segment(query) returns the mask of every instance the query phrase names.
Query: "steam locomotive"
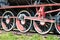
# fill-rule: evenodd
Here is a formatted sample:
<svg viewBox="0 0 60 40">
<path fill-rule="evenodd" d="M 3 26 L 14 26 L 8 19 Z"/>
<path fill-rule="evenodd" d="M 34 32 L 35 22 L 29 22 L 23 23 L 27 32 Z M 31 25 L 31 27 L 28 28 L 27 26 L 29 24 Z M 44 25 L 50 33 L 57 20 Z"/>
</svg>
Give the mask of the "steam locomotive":
<svg viewBox="0 0 60 40">
<path fill-rule="evenodd" d="M 60 12 L 59 11 L 60 11 L 60 1 L 59 0 L 0 0 L 0 12 L 1 14 L 0 14 L 0 18 L 1 18 L 1 24 L 3 29 L 6 31 L 9 31 L 12 30 L 13 28 L 15 28 L 15 25 L 21 33 L 22 32 L 24 33 L 28 31 L 31 29 L 31 27 L 34 27 L 34 28 L 38 33 L 40 33 L 40 34 L 45 34 L 48 33 L 51 29 L 55 29 L 54 31 L 60 34 Z M 23 10 L 21 11 L 21 10 Z M 33 26 L 32 26 L 33 25 Z M 56 30 L 56 31 L 55 30 Z"/>
</svg>

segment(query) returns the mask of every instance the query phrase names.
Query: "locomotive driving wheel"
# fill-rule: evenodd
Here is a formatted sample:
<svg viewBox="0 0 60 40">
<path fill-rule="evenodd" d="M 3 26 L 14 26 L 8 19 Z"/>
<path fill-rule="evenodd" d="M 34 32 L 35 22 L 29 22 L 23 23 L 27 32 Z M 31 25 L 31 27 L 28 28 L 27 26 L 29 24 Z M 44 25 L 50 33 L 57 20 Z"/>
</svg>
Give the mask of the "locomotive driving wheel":
<svg viewBox="0 0 60 40">
<path fill-rule="evenodd" d="M 43 21 L 34 21 L 33 24 L 36 31 L 40 34 L 44 34 L 48 33 L 51 29 L 52 27 L 52 23 Z M 52 20 L 51 19 L 51 15 L 50 14 L 46 14 L 46 19 Z M 35 15 L 35 17 L 38 17 L 38 15 Z"/>
<path fill-rule="evenodd" d="M 16 19 L 12 18 L 9 17 L 14 16 L 12 12 L 11 11 L 7 11 L 3 13 L 5 14 L 2 15 L 3 19 L 2 17 L 1 22 L 2 27 L 5 31 L 9 31 L 13 29 L 15 21 L 15 20 Z"/>
<path fill-rule="evenodd" d="M 32 21 L 28 19 L 24 19 L 25 16 L 30 17 L 31 17 L 29 12 L 27 10 L 23 10 L 19 12 L 17 16 L 19 18 L 17 19 L 16 20 L 16 25 L 19 31 L 23 33 L 29 31 L 29 30 L 31 27 Z"/>
<path fill-rule="evenodd" d="M 55 21 L 55 26 L 57 33 L 59 33 L 60 35 L 60 12 L 56 15 L 55 19 L 56 23 Z"/>
</svg>

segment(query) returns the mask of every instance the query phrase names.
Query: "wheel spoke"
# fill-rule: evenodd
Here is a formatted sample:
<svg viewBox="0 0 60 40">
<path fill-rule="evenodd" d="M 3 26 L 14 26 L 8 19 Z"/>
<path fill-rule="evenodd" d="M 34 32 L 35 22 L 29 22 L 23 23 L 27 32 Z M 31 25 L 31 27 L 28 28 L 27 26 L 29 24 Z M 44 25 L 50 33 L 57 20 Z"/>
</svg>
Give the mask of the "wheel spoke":
<svg viewBox="0 0 60 40">
<path fill-rule="evenodd" d="M 48 25 L 45 26 L 48 28 Z"/>
<path fill-rule="evenodd" d="M 35 22 L 34 23 L 34 27 L 38 32 L 42 32 L 41 28 L 40 30 L 39 28 Z"/>
</svg>

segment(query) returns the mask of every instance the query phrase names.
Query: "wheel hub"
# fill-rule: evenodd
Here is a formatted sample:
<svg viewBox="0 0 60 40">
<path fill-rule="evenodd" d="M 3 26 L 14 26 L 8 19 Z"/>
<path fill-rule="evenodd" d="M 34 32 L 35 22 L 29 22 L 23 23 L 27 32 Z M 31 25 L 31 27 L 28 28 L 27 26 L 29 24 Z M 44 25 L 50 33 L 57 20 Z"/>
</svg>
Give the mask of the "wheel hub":
<svg viewBox="0 0 60 40">
<path fill-rule="evenodd" d="M 24 18 L 25 14 L 20 14 L 18 17 L 19 20 L 24 20 Z"/>
<path fill-rule="evenodd" d="M 9 24 L 10 20 L 11 19 L 6 19 L 6 23 Z"/>
<path fill-rule="evenodd" d="M 3 17 L 6 18 L 6 22 L 8 25 L 10 21 L 9 17 L 11 16 L 7 15 Z"/>
<path fill-rule="evenodd" d="M 24 19 L 23 21 L 22 19 L 21 24 L 23 24 L 24 26 L 25 23 Z"/>
<path fill-rule="evenodd" d="M 25 24 L 25 22 L 24 18 L 25 14 L 20 14 L 18 17 L 19 20 L 21 20 L 21 24 Z"/>
<path fill-rule="evenodd" d="M 41 20 L 40 24 L 43 25 L 46 23 L 42 21 Z"/>
</svg>

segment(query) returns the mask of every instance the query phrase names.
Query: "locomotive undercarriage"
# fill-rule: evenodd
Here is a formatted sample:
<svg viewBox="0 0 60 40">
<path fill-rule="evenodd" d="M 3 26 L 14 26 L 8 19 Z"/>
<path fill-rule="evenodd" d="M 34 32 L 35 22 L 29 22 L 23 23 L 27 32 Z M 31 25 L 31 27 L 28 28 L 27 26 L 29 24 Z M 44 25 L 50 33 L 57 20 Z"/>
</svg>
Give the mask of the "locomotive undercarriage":
<svg viewBox="0 0 60 40">
<path fill-rule="evenodd" d="M 15 3 L 14 4 L 10 4 L 10 2 L 8 2 L 8 6 L 5 5 L 5 6 L 3 6 L 1 5 L 1 7 L 0 7 L 0 13 L 2 13 L 0 14 L 1 23 L 2 27 L 5 31 L 9 31 L 12 30 L 16 26 L 19 31 L 24 33 L 30 30 L 31 29 L 32 25 L 33 24 L 34 28 L 38 33 L 40 33 L 40 34 L 45 34 L 48 33 L 52 29 L 55 29 L 51 27 L 53 26 L 54 23 L 55 28 L 57 31 L 60 34 L 60 12 L 59 12 L 60 11 L 60 8 L 59 8 L 60 7 L 60 3 L 58 3 L 56 4 L 54 3 L 54 4 L 50 4 L 48 0 L 47 1 L 43 1 L 43 0 L 41 1 L 39 0 L 39 1 L 33 1 L 33 3 L 31 3 L 31 4 L 27 3 L 28 5 L 25 5 L 23 4 L 23 5 L 22 4 L 19 4 L 18 5 L 16 4 L 16 5 L 14 5 Z M 46 2 L 48 3 L 46 4 Z M 1 15 L 3 15 L 1 16 Z M 13 5 L 13 6 L 12 6 Z M 58 7 L 58 8 L 57 7 Z M 33 23 L 32 22 L 33 22 Z"/>
</svg>

